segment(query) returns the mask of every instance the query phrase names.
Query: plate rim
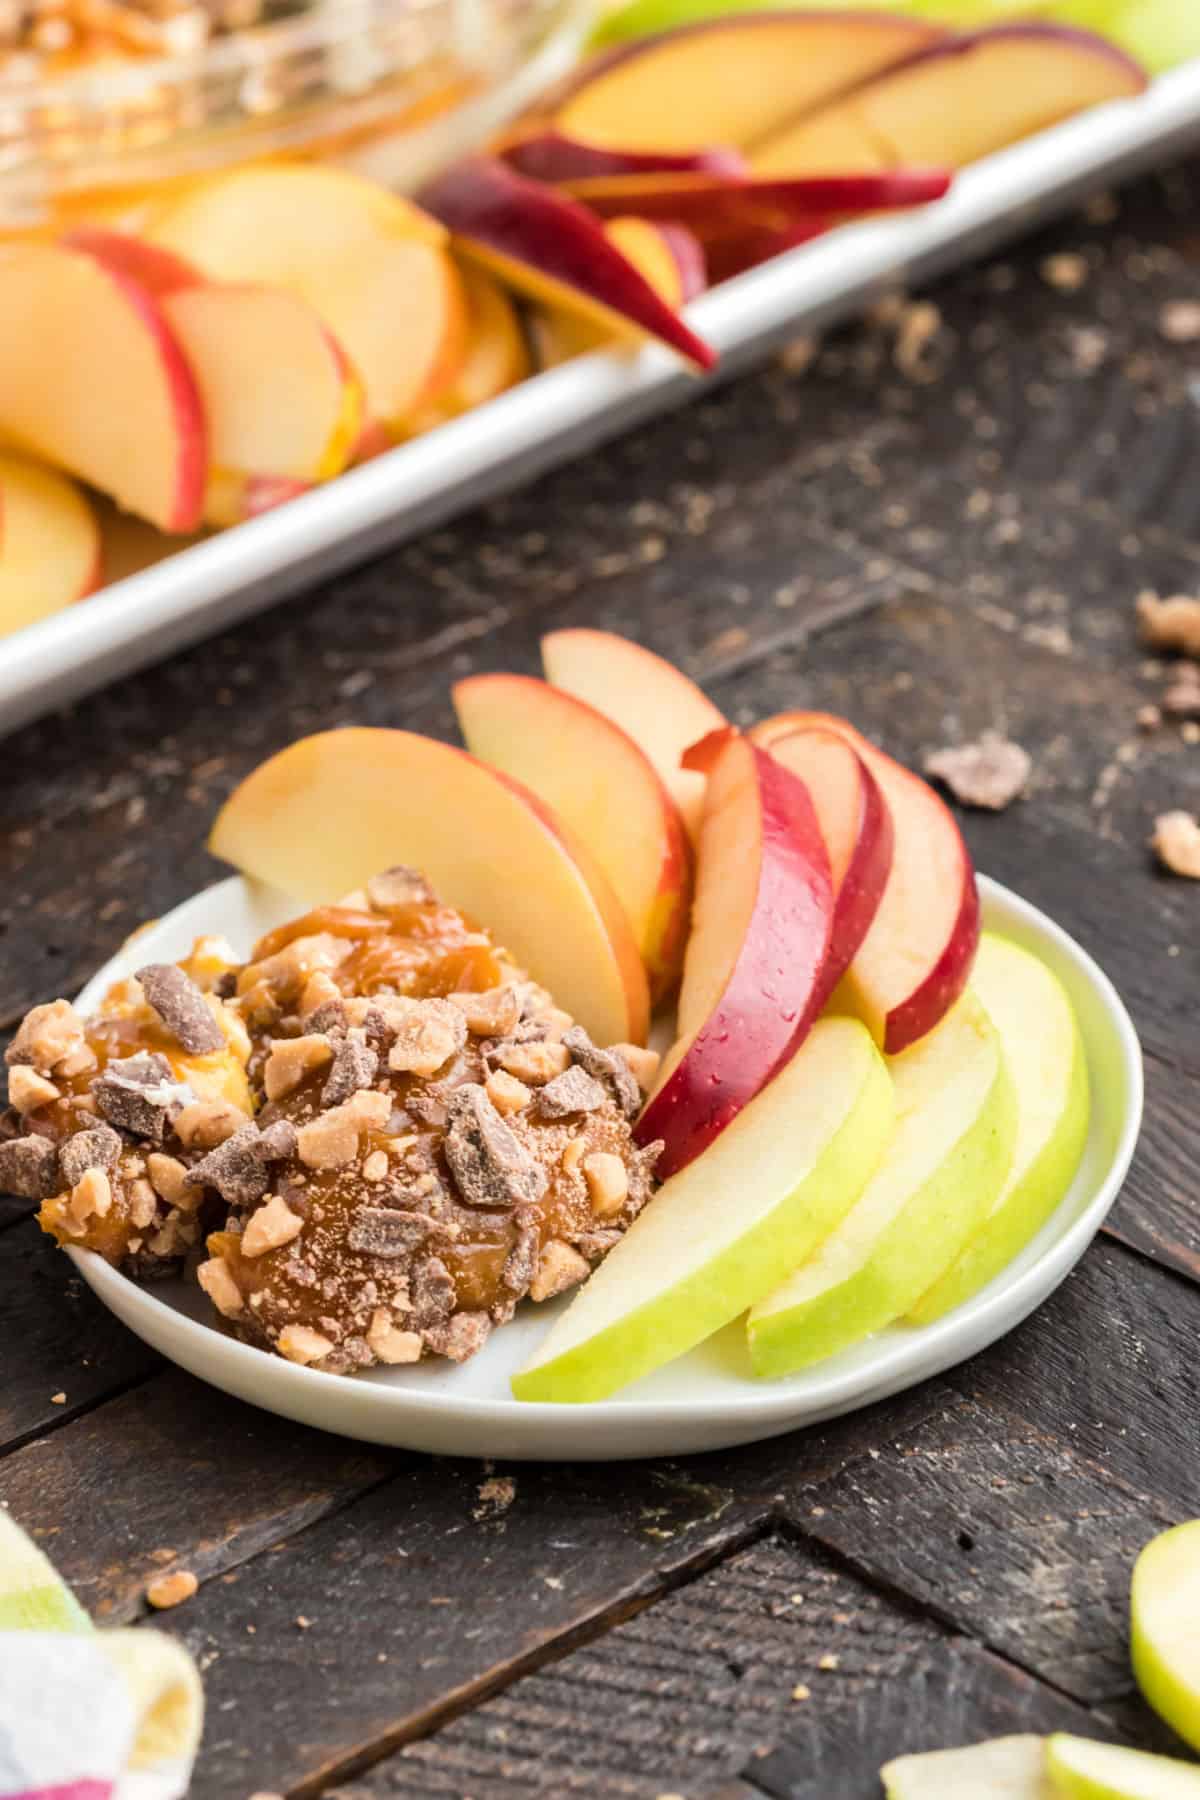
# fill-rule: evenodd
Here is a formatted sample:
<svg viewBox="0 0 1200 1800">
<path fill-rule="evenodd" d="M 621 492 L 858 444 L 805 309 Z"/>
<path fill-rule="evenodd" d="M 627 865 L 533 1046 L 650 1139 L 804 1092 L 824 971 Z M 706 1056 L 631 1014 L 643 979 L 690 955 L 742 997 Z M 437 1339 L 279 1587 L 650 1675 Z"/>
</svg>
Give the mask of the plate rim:
<svg viewBox="0 0 1200 1800">
<path fill-rule="evenodd" d="M 1123 1185 L 1139 1140 L 1144 1108 L 1144 1071 L 1140 1042 L 1128 1011 L 1110 978 L 1069 932 L 1034 904 L 988 876 L 977 875 L 985 918 L 991 902 L 1008 912 L 1033 935 L 1047 939 L 1094 991 L 1115 1034 L 1128 1091 L 1128 1104 L 1104 1174 L 1077 1218 L 1025 1269 L 1005 1283 L 1002 1277 L 942 1318 L 913 1330 L 911 1344 L 895 1347 L 879 1367 L 845 1369 L 799 1391 L 766 1381 L 761 1389 L 722 1395 L 715 1412 L 722 1419 L 767 1429 L 795 1415 L 797 1426 L 865 1405 L 961 1363 L 1012 1330 L 1042 1304 L 1073 1269 L 1100 1230 Z M 85 1249 L 67 1247 L 72 1263 L 102 1303 L 139 1336 L 127 1315 L 130 1310 L 162 1316 L 164 1328 L 196 1345 L 201 1365 L 211 1355 L 214 1338 L 234 1369 L 244 1369 L 253 1387 L 257 1370 L 293 1395 L 308 1395 L 322 1412 L 350 1387 L 399 1419 L 475 1422 L 533 1428 L 589 1419 L 597 1431 L 656 1420 L 667 1426 L 698 1425 L 713 1414 L 712 1398 L 652 1399 L 617 1395 L 596 1402 L 523 1402 L 511 1396 L 456 1395 L 385 1384 L 348 1382 L 348 1377 L 288 1363 L 186 1314 Z M 237 873 L 196 892 L 153 923 L 162 927 L 196 904 L 258 886 Z M 120 973 L 140 933 L 134 933 L 85 985 L 77 999 L 85 1007 Z M 224 1384 L 160 1350 L 160 1354 L 219 1388 Z M 274 1406 L 260 1398 L 252 1402 L 271 1412 Z"/>
</svg>

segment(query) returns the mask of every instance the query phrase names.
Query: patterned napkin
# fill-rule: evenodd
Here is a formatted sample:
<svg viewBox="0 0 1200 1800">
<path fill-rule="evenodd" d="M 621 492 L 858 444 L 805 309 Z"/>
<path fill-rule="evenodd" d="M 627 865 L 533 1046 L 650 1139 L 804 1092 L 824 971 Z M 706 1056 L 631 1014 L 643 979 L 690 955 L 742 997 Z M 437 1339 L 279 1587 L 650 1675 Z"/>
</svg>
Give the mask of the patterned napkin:
<svg viewBox="0 0 1200 1800">
<path fill-rule="evenodd" d="M 97 1631 L 45 1557 L 0 1506 L 0 1800 L 175 1800 L 186 1792 L 202 1728 L 203 1698 L 199 1676 L 189 1655 L 175 1640 L 152 1630 Z"/>
</svg>

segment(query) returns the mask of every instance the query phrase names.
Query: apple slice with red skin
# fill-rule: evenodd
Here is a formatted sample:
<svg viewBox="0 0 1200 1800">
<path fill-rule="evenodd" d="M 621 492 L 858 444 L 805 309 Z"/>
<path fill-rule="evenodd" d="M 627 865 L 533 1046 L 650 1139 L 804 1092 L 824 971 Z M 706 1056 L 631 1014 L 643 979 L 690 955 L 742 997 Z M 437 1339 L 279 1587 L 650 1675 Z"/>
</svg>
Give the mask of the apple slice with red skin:
<svg viewBox="0 0 1200 1800">
<path fill-rule="evenodd" d="M 681 758 L 689 745 L 728 722 L 697 685 L 672 664 L 641 645 L 618 634 L 587 628 L 572 628 L 549 633 L 540 640 L 544 671 L 552 685 L 580 698 L 622 728 L 647 755 L 676 801 L 694 844 L 698 840 L 705 785 L 702 775 L 681 768 Z"/>
<path fill-rule="evenodd" d="M 561 186 L 603 218 L 626 212 L 643 218 L 676 220 L 699 230 L 741 224 L 763 209 L 789 218 L 823 216 L 831 222 L 855 214 L 924 205 L 943 197 L 951 185 L 951 172 L 942 168 L 899 168 L 878 173 L 786 177 L 691 174 L 665 175 L 629 175 L 571 180 Z"/>
<path fill-rule="evenodd" d="M 478 268 L 462 269 L 470 317 L 470 347 L 455 380 L 429 405 L 420 409 L 405 422 L 402 435 L 409 438 L 487 402 L 525 378 L 531 371 L 530 349 L 514 304 L 496 281 Z"/>
<path fill-rule="evenodd" d="M 779 11 L 738 15 L 706 21 L 621 46 L 597 58 L 570 77 L 551 107 L 554 128 L 569 138 L 626 152 L 692 152 L 697 144 L 715 143 L 742 149 L 948 34 L 945 28 L 930 22 L 866 11 L 830 12 Z"/>
<path fill-rule="evenodd" d="M 159 306 L 140 284 L 67 245 L 20 241 L 0 250 L 0 431 L 10 441 L 112 496 L 121 506 L 169 532 L 191 531 L 199 523 L 209 460 L 207 431 L 201 398 L 192 371 Z"/>
<path fill-rule="evenodd" d="M 1105 38 L 1078 28 L 1031 21 L 1009 24 L 936 43 L 784 131 L 763 137 L 750 160 L 759 174 L 800 176 L 816 168 L 828 168 L 831 141 L 847 150 L 857 141 L 862 151 L 842 167 L 875 167 L 880 156 L 894 165 L 921 163 L 960 167 L 1097 104 L 1141 93 L 1147 80 L 1139 65 Z"/>
<path fill-rule="evenodd" d="M 687 1165 L 736 1117 L 798 1048 L 820 1011 L 823 973 L 830 944 L 834 906 L 828 855 L 808 790 L 792 773 L 739 733 L 727 733 L 709 766 L 691 934 L 687 945 L 679 1006 L 679 1041 L 635 1129 L 639 1143 L 665 1142 L 656 1171 L 663 1179 Z"/>
<path fill-rule="evenodd" d="M 64 242 L 139 285 L 157 302 L 196 379 L 206 417 L 211 468 L 205 512 L 211 523 L 228 524 L 277 504 L 279 498 L 336 475 L 346 466 L 360 427 L 362 391 L 347 357 L 315 312 L 299 296 L 271 287 L 213 282 L 172 251 L 113 230 L 85 226 L 70 233 Z"/>
<path fill-rule="evenodd" d="M 609 219 L 604 228 L 606 235 L 646 279 L 664 301 L 676 311 L 708 286 L 705 250 L 693 232 L 683 225 L 658 223 L 634 217 Z M 541 369 L 553 368 L 581 354 L 613 347 L 613 336 L 577 314 L 558 308 L 531 312 L 528 319 L 530 337 Z"/>
<path fill-rule="evenodd" d="M 788 228 L 756 227 L 738 233 L 707 239 L 704 248 L 711 286 L 732 278 L 763 263 L 809 243 L 830 229 L 830 220 L 820 218 L 792 224 Z"/>
<path fill-rule="evenodd" d="M 457 165 L 435 180 L 420 196 L 423 207 L 449 229 L 463 250 L 524 296 L 577 313 L 614 335 L 656 338 L 702 369 L 714 367 L 716 355 L 657 294 L 651 284 L 607 236 L 600 221 L 578 202 L 546 185 L 524 178 L 496 159 L 476 158 Z"/>
<path fill-rule="evenodd" d="M 713 146 L 672 153 L 628 151 L 607 148 L 574 139 L 552 129 L 517 139 L 502 146 L 500 154 L 511 167 L 528 178 L 555 184 L 585 179 L 686 173 L 728 176 L 747 173 L 745 159 L 737 150 Z"/>
<path fill-rule="evenodd" d="M 826 714 L 799 711 L 781 714 L 754 727 L 749 736 L 767 749 L 799 730 L 822 729 L 840 736 L 856 751 L 876 779 L 892 818 L 894 838 L 891 872 L 872 924 L 835 997 L 864 1020 L 887 1054 L 897 1054 L 933 1029 L 965 988 L 979 941 L 980 913 L 973 867 L 957 824 L 946 805 L 927 783 L 885 754 L 842 719 Z"/>
</svg>

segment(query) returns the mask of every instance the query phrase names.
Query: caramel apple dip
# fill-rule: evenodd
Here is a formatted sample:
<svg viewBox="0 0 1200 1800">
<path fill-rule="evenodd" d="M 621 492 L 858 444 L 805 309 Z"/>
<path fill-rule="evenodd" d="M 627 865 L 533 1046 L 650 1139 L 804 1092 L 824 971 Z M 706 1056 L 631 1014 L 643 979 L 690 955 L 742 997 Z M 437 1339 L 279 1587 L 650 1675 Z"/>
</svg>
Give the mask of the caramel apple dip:
<svg viewBox="0 0 1200 1800">
<path fill-rule="evenodd" d="M 181 964 L 149 964 L 111 990 L 94 1018 L 83 1019 L 65 999 L 32 1009 L 7 1051 L 10 1109 L 0 1122 L 0 1189 L 40 1201 L 39 1224 L 62 1245 L 91 1249 L 135 1278 L 191 1273 L 238 1337 L 296 1362 L 339 1373 L 439 1356 L 465 1361 L 527 1296 L 539 1302 L 576 1286 L 619 1238 L 650 1197 L 659 1145 L 635 1146 L 631 1132 L 658 1060 L 636 1045 L 598 1046 L 486 934 L 437 898 L 417 871 L 393 867 L 334 905 L 316 909 L 264 936 L 245 964 L 222 941 L 202 937 Z"/>
</svg>

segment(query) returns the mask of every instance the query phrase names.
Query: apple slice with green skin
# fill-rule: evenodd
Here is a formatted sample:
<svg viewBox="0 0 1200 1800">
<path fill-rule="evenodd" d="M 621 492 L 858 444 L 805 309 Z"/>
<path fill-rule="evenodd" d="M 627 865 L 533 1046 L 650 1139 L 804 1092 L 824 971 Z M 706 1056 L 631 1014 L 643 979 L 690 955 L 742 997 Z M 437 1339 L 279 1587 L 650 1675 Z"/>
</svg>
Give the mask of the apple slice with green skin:
<svg viewBox="0 0 1200 1800">
<path fill-rule="evenodd" d="M 1056 1800 L 1045 1770 L 1045 1738 L 1024 1734 L 992 1740 L 969 1747 L 902 1756 L 886 1764 L 879 1772 L 886 1800 Z"/>
<path fill-rule="evenodd" d="M 684 751 L 707 734 L 728 724 L 721 712 L 681 670 L 643 646 L 617 634 L 585 628 L 555 631 L 541 638 L 542 665 L 551 684 L 575 695 L 615 722 L 642 748 L 674 797 L 694 844 L 698 840 L 705 785 L 703 776 L 681 768 Z"/>
<path fill-rule="evenodd" d="M 1200 1800 L 1200 1768 L 1177 1760 L 1057 1732 L 1046 1741 L 1046 1765 L 1054 1793 L 1066 1800 Z"/>
<path fill-rule="evenodd" d="M 1140 93 L 1147 83 L 1142 68 L 1104 37 L 1075 28 L 1037 21 L 999 26 L 968 37 L 949 37 L 780 132 L 764 133 L 750 161 L 758 174 L 800 175 L 827 167 L 832 133 L 843 152 L 857 140 L 863 151 L 841 166 L 857 169 L 880 154 L 892 166 L 927 164 L 958 168 L 1095 105 Z"/>
<path fill-rule="evenodd" d="M 751 13 L 707 22 L 627 45 L 598 57 L 572 78 L 553 110 L 553 126 L 566 136 L 603 147 L 638 152 L 691 152 L 697 144 L 713 143 L 741 149 L 947 35 L 937 24 L 853 9 L 840 15 L 810 11 Z"/>
<path fill-rule="evenodd" d="M 969 977 L 979 939 L 979 903 L 972 863 L 953 815 L 928 784 L 876 748 L 844 720 L 821 713 L 792 712 L 778 715 L 751 729 L 751 738 L 767 747 L 787 732 L 815 726 L 835 731 L 859 753 L 879 783 L 892 817 L 894 832 L 892 872 L 873 923 L 834 1000 L 864 1019 L 888 1054 L 897 1054 L 934 1027 L 963 990 Z"/>
<path fill-rule="evenodd" d="M 897 1128 L 877 1171 L 846 1218 L 781 1286 L 752 1309 L 747 1324 L 754 1373 L 772 1378 L 824 1360 L 902 1317 L 958 1255 L 989 1210 L 1008 1176 L 1016 1134 L 1016 1100 L 997 1034 L 981 1004 L 968 992 L 923 1041 L 888 1061 L 896 1098 Z"/>
<path fill-rule="evenodd" d="M 492 399 L 532 373 L 529 348 L 514 305 L 497 282 L 476 268 L 462 270 L 470 317 L 470 347 L 454 381 L 432 401 L 403 422 L 403 437 L 415 436 Z"/>
<path fill-rule="evenodd" d="M 734 175 L 747 172 L 745 161 L 738 151 L 715 146 L 667 154 L 658 154 L 610 149 L 569 138 L 561 132 L 550 130 L 518 138 L 501 147 L 501 156 L 521 175 L 552 184 L 594 177 L 680 173 Z"/>
<path fill-rule="evenodd" d="M 869 1176 L 892 1128 L 892 1095 L 883 1061 L 861 1024 L 845 1018 L 820 1020 L 793 1059 L 702 1156 L 663 1186 L 560 1317 L 533 1359 L 512 1381 L 514 1395 L 524 1401 L 574 1403 L 601 1399 L 681 1355 L 737 1316 L 845 1213 Z"/>
<path fill-rule="evenodd" d="M 157 303 L 138 284 L 87 255 L 56 243 L 13 243 L 0 250 L 0 432 L 8 440 L 112 496 L 119 505 L 169 532 L 189 531 L 199 523 L 209 458 L 203 407 L 193 374 Z"/>
<path fill-rule="evenodd" d="M 90 502 L 68 477 L 16 454 L 0 451 L 0 635 L 15 631 L 70 605 L 97 589 L 103 579 L 100 528 Z"/>
<path fill-rule="evenodd" d="M 751 223 L 763 212 L 787 220 L 823 216 L 832 223 L 854 214 L 924 205 L 945 196 L 952 179 L 947 169 L 896 169 L 873 174 L 818 174 L 792 177 L 689 174 L 665 175 L 628 175 L 571 180 L 562 186 L 602 218 L 625 213 L 648 219 L 677 220 L 704 235 Z"/>
<path fill-rule="evenodd" d="M 225 172 L 188 186 L 150 219 L 142 235 L 190 262 L 213 281 L 280 287 L 305 299 L 345 351 L 363 383 L 368 417 L 390 430 L 454 380 L 468 349 L 468 303 L 444 228 L 416 206 L 344 170 L 316 164 L 261 163 Z"/>
<path fill-rule="evenodd" d="M 1142 1552 L 1134 1568 L 1131 1593 L 1131 1654 L 1135 1677 L 1145 1699 L 1185 1742 L 1200 1751 L 1200 1521 L 1189 1522 L 1159 1535 Z"/>
<path fill-rule="evenodd" d="M 989 1214 L 958 1257 L 908 1315 L 913 1324 L 927 1324 L 967 1300 L 1000 1273 L 1051 1216 L 1071 1185 L 1086 1143 L 1089 1115 L 1089 1090 L 1085 1049 L 1070 1002 L 1060 982 L 1036 956 L 992 934 L 982 935 L 970 983 L 997 1028 L 1017 1097 L 1018 1119 L 1016 1144 L 1011 1171 Z"/>
<path fill-rule="evenodd" d="M 634 1132 L 642 1145 L 661 1139 L 666 1143 L 657 1167 L 661 1176 L 674 1174 L 701 1153 L 736 1117 L 798 1048 L 819 1012 L 833 917 L 833 899 L 828 856 L 808 791 L 796 777 L 736 732 L 723 741 L 708 773 L 691 930 L 687 943 L 678 1009 L 678 1042 Z"/>
<path fill-rule="evenodd" d="M 483 924 L 599 1043 L 644 1042 L 648 1021 L 648 987 L 637 946 L 623 911 L 589 852 L 530 791 L 451 746 L 405 731 L 361 728 L 327 732 L 300 740 L 259 766 L 243 781 L 217 815 L 209 849 L 244 872 L 311 904 L 359 886 L 380 868 L 402 861 L 422 869 L 440 896 Z"/>
<path fill-rule="evenodd" d="M 717 359 L 712 348 L 697 337 L 604 231 L 600 221 L 582 205 L 557 190 L 519 175 L 500 160 L 479 157 L 454 166 L 422 191 L 423 204 L 452 232 L 461 249 L 522 295 L 578 314 L 611 335 L 658 339 L 703 370 L 713 367 Z"/>
<path fill-rule="evenodd" d="M 535 792 L 584 844 L 608 879 L 629 920 L 649 977 L 652 1004 L 665 997 L 678 982 L 687 935 L 691 890 L 691 848 L 678 810 L 649 759 L 619 727 L 583 702 L 539 680 L 517 675 L 475 676 L 454 684 L 452 696 L 460 727 L 471 754 Z"/>
<path fill-rule="evenodd" d="M 262 510 L 262 483 L 290 483 L 292 492 L 335 476 L 346 466 L 362 422 L 362 389 L 346 356 L 306 300 L 280 289 L 211 282 L 175 253 L 125 234 L 101 228 L 79 228 L 63 241 L 137 283 L 157 302 L 196 379 L 207 422 L 209 451 L 222 501 L 206 505 L 206 516 L 221 525 Z"/>
</svg>

